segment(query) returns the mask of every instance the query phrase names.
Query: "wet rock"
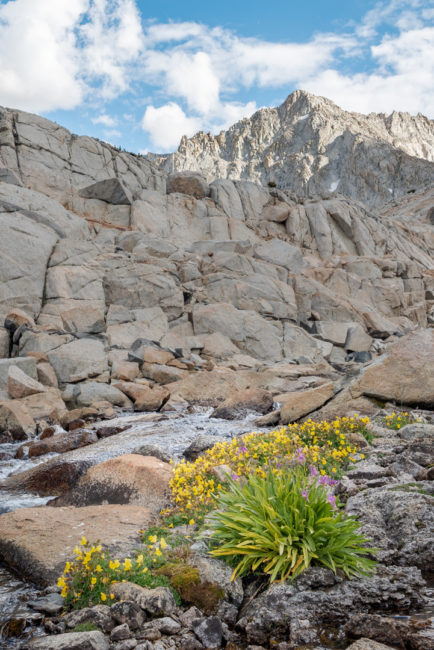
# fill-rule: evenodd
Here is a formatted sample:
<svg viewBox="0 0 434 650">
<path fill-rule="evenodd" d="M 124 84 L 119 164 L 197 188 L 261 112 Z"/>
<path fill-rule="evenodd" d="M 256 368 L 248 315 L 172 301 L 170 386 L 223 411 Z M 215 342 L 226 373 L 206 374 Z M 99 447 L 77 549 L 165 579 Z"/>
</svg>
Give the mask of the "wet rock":
<svg viewBox="0 0 434 650">
<path fill-rule="evenodd" d="M 203 434 L 199 434 L 183 452 L 183 455 L 187 460 L 192 461 L 196 460 L 201 454 L 215 446 L 219 442 L 224 439 L 211 435 Z"/>
<path fill-rule="evenodd" d="M 27 451 L 29 457 L 36 457 L 50 453 L 63 453 L 70 450 L 79 448 L 96 442 L 98 438 L 95 432 L 84 430 L 79 431 L 54 435 L 35 442 L 31 442 L 23 446 Z"/>
<path fill-rule="evenodd" d="M 281 424 L 287 424 L 296 421 L 302 417 L 316 410 L 322 406 L 333 397 L 334 391 L 334 385 L 330 382 L 321 386 L 303 391 L 297 391 L 288 395 L 281 409 L 280 418 Z"/>
<path fill-rule="evenodd" d="M 35 637 L 28 642 L 25 647 L 31 650 L 109 650 L 109 641 L 101 631 L 91 631 L 89 632 L 69 633 L 53 636 Z"/>
<path fill-rule="evenodd" d="M 24 508 L 14 512 L 6 513 L 0 516 L 0 551 L 5 562 L 27 577 L 39 584 L 47 585 L 55 581 L 62 572 L 66 561 L 73 559 L 73 550 L 84 534 L 91 542 L 104 539 L 104 544 L 110 551 L 128 554 L 139 542 L 138 530 L 150 525 L 151 513 L 147 508 L 128 505 L 121 506 L 113 505 L 104 505 L 81 508 L 68 507 L 58 508 L 47 506 L 36 508 Z"/>
<path fill-rule="evenodd" d="M 271 427 L 276 425 L 280 422 L 281 412 L 281 408 L 271 412 L 254 420 L 254 427 Z"/>
<path fill-rule="evenodd" d="M 97 606 L 84 608 L 79 610 L 75 610 L 68 613 L 62 619 L 68 628 L 74 628 L 83 623 L 90 623 L 95 625 L 101 629 L 104 633 L 110 633 L 114 626 L 113 620 L 111 616 L 111 607 L 104 605 L 95 605 Z"/>
<path fill-rule="evenodd" d="M 98 409 L 91 407 L 80 407 L 82 408 L 73 409 L 69 411 L 66 411 L 61 415 L 60 420 L 61 425 L 67 430 L 71 430 L 75 428 L 79 428 L 83 426 L 84 421 L 91 420 L 95 419 L 99 413 Z"/>
<path fill-rule="evenodd" d="M 54 615 L 58 613 L 62 610 L 64 605 L 64 601 L 62 597 L 59 593 L 51 593 L 43 597 L 36 600 L 31 601 L 27 601 L 27 605 L 36 611 L 41 612 L 48 615 Z"/>
<path fill-rule="evenodd" d="M 221 648 L 223 636 L 223 631 L 222 624 L 219 618 L 215 616 L 195 620 L 192 623 L 192 627 L 195 634 L 200 641 L 206 648 L 213 649 L 217 649 Z"/>
<path fill-rule="evenodd" d="M 159 447 L 155 445 L 147 444 L 149 445 L 144 445 L 134 450 L 134 454 L 138 454 L 144 456 L 151 456 L 157 458 L 165 463 L 169 463 L 172 457 Z"/>
<path fill-rule="evenodd" d="M 357 516 L 362 525 L 361 532 L 372 540 L 372 545 L 380 548 L 379 560 L 410 566 L 417 566 L 423 568 L 432 564 L 434 549 L 434 520 L 433 497 L 423 493 L 410 491 L 406 485 L 398 486 L 391 489 L 381 488 L 362 491 L 348 499 L 346 509 L 348 514 Z"/>
<path fill-rule="evenodd" d="M 17 473 L 9 477 L 3 482 L 2 487 L 11 490 L 25 491 L 42 496 L 57 495 L 69 490 L 78 480 L 80 476 L 86 472 L 90 465 L 88 461 L 68 461 L 55 459 L 47 462 L 25 471 Z"/>
<path fill-rule="evenodd" d="M 273 403 L 273 398 L 271 393 L 262 389 L 246 389 L 235 393 L 229 397 L 211 413 L 213 418 L 234 419 L 241 418 L 252 411 L 264 414 L 271 410 Z"/>
<path fill-rule="evenodd" d="M 81 507 L 106 503 L 143 505 L 154 512 L 158 512 L 167 503 L 169 492 L 169 482 L 172 476 L 172 469 L 170 465 L 152 456 L 144 456 L 136 454 L 127 454 L 95 465 L 89 469 L 85 475 L 80 478 L 78 483 L 71 491 L 56 499 L 53 505 L 59 506 L 72 505 Z"/>
</svg>

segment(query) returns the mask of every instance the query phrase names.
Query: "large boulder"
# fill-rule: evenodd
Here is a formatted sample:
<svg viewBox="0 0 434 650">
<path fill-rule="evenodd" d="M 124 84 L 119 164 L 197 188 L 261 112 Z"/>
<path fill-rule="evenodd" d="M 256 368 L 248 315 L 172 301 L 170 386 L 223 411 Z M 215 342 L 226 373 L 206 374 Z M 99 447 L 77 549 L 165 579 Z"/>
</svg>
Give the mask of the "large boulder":
<svg viewBox="0 0 434 650">
<path fill-rule="evenodd" d="M 6 513 L 0 516 L 0 551 L 5 562 L 38 584 L 47 585 L 55 581 L 62 572 L 66 561 L 73 559 L 73 549 L 80 541 L 83 535 L 92 543 L 102 539 L 106 547 L 114 554 L 127 554 L 140 544 L 139 530 L 149 525 L 151 521 L 150 509 L 142 506 L 124 505 L 100 505 L 83 508 L 67 507 L 58 508 L 47 506 L 36 508 L 24 508 L 14 512 Z"/>
<path fill-rule="evenodd" d="M 17 399 L 44 392 L 48 389 L 43 384 L 30 377 L 17 366 L 11 365 L 8 371 L 8 394 L 12 399 L 16 398 Z"/>
<path fill-rule="evenodd" d="M 99 375 L 108 370 L 108 363 L 104 345 L 101 341 L 89 338 L 85 338 L 72 341 L 53 350 L 48 353 L 48 358 L 57 376 L 59 383 L 77 382 L 87 378 Z"/>
<path fill-rule="evenodd" d="M 394 343 L 385 355 L 367 367 L 359 379 L 355 381 L 351 387 L 351 391 L 354 396 L 363 395 L 385 401 L 393 401 L 400 404 L 411 406 L 416 406 L 429 409 L 434 407 L 434 329 L 428 329 L 414 332 Z"/>
<path fill-rule="evenodd" d="M 16 440 L 25 439 L 34 434 L 36 427 L 35 421 L 27 409 L 23 408 L 22 404 L 15 400 L 9 400 L 0 402 L 0 432 L 9 431 Z"/>
<path fill-rule="evenodd" d="M 109 179 L 102 180 L 83 188 L 79 192 L 79 196 L 90 199 L 97 199 L 113 205 L 131 205 L 132 201 L 132 197 L 127 187 L 117 178 L 111 178 Z"/>
<path fill-rule="evenodd" d="M 60 313 L 64 327 L 67 332 L 93 333 L 96 334 L 104 331 L 105 327 L 104 314 L 100 309 L 89 306 L 84 307 L 77 307 Z"/>
<path fill-rule="evenodd" d="M 235 392 L 213 411 L 212 417 L 232 420 L 231 419 L 241 418 L 250 412 L 255 412 L 264 414 L 271 410 L 273 403 L 273 398 L 271 393 L 262 389 L 247 389 Z"/>
<path fill-rule="evenodd" d="M 144 505 L 153 512 L 159 512 L 166 504 L 169 493 L 169 482 L 172 476 L 172 469 L 170 465 L 153 456 L 146 456 L 134 454 L 127 454 L 95 465 L 89 469 L 85 475 L 81 477 L 76 487 L 55 501 L 55 505 L 64 505 L 85 506 L 109 503 Z"/>
<path fill-rule="evenodd" d="M 311 413 L 319 408 L 334 396 L 334 387 L 333 383 L 329 382 L 318 387 L 302 391 L 298 391 L 287 395 L 283 404 L 281 411 L 280 419 L 282 424 L 286 424 L 297 421 L 302 417 Z"/>
<path fill-rule="evenodd" d="M 206 198 L 210 193 L 210 189 L 204 177 L 198 173 L 186 171 L 187 172 L 179 172 L 168 175 L 167 182 L 167 192 L 168 194 L 176 192 L 190 195 L 198 199 Z"/>
<path fill-rule="evenodd" d="M 14 358 L 0 359 L 0 390 L 7 390 L 8 384 L 9 369 L 12 367 L 16 367 L 32 379 L 36 381 L 37 379 L 36 359 L 29 357 L 16 357 Z"/>
<path fill-rule="evenodd" d="M 304 265 L 303 257 L 299 247 L 293 246 L 282 240 L 275 238 L 255 246 L 254 253 L 255 257 L 271 264 L 282 266 L 292 273 L 299 273 Z"/>
<path fill-rule="evenodd" d="M 22 492 L 23 491 L 42 496 L 57 496 L 67 491 L 76 484 L 80 476 L 84 474 L 91 464 L 86 460 L 68 460 L 61 457 L 47 461 L 29 469 L 17 473 L 10 476 L 2 483 L 2 487 L 8 490 Z"/>
</svg>

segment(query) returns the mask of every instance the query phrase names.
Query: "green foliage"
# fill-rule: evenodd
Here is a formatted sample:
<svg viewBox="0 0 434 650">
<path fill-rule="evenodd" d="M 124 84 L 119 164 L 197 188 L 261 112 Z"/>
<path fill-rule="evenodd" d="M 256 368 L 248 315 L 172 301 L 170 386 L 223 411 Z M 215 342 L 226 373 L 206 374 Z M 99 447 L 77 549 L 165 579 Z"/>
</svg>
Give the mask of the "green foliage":
<svg viewBox="0 0 434 650">
<path fill-rule="evenodd" d="M 375 562 L 366 556 L 376 550 L 366 548 L 367 539 L 358 533 L 359 523 L 339 511 L 330 490 L 331 480 L 327 477 L 309 476 L 304 467 L 300 466 L 293 471 L 280 474 L 269 472 L 265 478 L 251 476 L 246 481 L 232 482 L 229 492 L 222 492 L 218 498 L 218 509 L 209 515 L 213 556 L 225 558 L 234 567 L 233 578 L 252 572 L 260 571 L 268 575 L 271 581 L 294 578 L 311 565 L 321 565 L 336 571 L 340 568 L 347 576 L 373 573 Z"/>
<path fill-rule="evenodd" d="M 74 633 L 82 632 L 95 631 L 99 630 L 100 628 L 94 624 L 89 622 L 85 622 L 80 624 L 79 624 L 72 629 L 71 632 Z"/>
<path fill-rule="evenodd" d="M 405 426 L 409 424 L 420 422 L 420 419 L 411 414 L 407 412 L 394 412 L 386 416 L 383 420 L 384 425 L 388 428 L 395 430 L 398 430 Z"/>
</svg>

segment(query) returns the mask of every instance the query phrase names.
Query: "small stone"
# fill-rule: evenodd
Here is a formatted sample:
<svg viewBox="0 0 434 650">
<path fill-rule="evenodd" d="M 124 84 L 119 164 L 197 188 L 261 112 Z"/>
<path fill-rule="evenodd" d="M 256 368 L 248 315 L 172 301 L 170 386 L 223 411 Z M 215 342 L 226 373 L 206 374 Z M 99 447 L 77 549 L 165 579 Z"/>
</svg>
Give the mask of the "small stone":
<svg viewBox="0 0 434 650">
<path fill-rule="evenodd" d="M 110 636 L 110 640 L 115 642 L 120 641 L 127 639 L 131 637 L 131 632 L 129 627 L 127 623 L 124 623 L 112 629 Z"/>
<path fill-rule="evenodd" d="M 144 614 L 140 606 L 135 602 L 126 600 L 124 601 L 115 603 L 110 609 L 112 618 L 118 623 L 121 624 L 127 623 L 131 630 L 137 630 L 143 625 L 145 618 Z"/>
<path fill-rule="evenodd" d="M 223 631 L 222 624 L 219 618 L 214 616 L 194 620 L 192 624 L 193 631 L 197 637 L 206 648 L 211 649 L 217 649 L 221 648 L 223 636 Z"/>
<path fill-rule="evenodd" d="M 171 635 L 178 633 L 181 629 L 181 625 L 171 617 L 162 617 L 164 618 L 156 619 L 152 622 L 156 627 L 162 634 Z"/>
</svg>

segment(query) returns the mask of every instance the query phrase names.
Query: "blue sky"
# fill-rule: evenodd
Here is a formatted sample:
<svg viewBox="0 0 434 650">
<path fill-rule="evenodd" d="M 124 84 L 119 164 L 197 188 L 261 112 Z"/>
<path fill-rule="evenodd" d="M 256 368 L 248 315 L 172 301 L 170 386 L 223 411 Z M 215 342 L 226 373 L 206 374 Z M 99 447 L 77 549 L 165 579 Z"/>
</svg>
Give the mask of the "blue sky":
<svg viewBox="0 0 434 650">
<path fill-rule="evenodd" d="M 434 119 L 434 0 L 314 0 L 296 1 L 221 0 L 217 2 L 166 0 L 151 3 L 144 0 L 0 0 L 0 104 L 42 114 L 76 133 L 92 135 L 132 151 L 170 151 L 176 148 L 183 133 L 190 136 L 200 129 L 216 133 L 263 106 L 278 105 L 297 87 L 328 97 L 347 110 L 386 112 L 397 110 L 423 113 Z"/>
</svg>

